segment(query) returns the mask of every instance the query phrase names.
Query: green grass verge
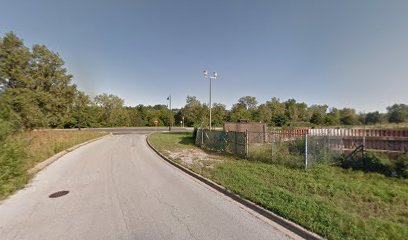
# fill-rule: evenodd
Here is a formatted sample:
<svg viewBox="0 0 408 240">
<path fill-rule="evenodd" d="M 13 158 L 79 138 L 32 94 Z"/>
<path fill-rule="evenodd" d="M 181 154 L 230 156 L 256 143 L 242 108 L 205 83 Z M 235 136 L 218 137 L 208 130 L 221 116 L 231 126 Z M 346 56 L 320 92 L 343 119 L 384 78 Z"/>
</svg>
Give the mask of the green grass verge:
<svg viewBox="0 0 408 240">
<path fill-rule="evenodd" d="M 22 133 L 7 137 L 5 140 L 0 142 L 0 200 L 5 198 L 17 190 L 22 188 L 29 180 L 33 176 L 26 171 L 33 167 L 38 163 L 47 159 L 48 158 L 61 151 L 92 139 L 97 138 L 106 134 L 101 132 L 79 131 L 71 131 L 41 130 Z"/>
<path fill-rule="evenodd" d="M 153 145 L 154 143 L 155 148 L 163 154 L 168 157 L 169 153 L 165 150 L 177 151 L 190 148 L 195 147 L 191 132 L 168 132 L 170 133 L 162 134 L 152 134 L 149 136 L 149 140 Z"/>
<path fill-rule="evenodd" d="M 386 177 L 379 174 L 348 170 L 332 166 L 320 165 L 307 170 L 288 168 L 278 164 L 269 164 L 255 161 L 237 160 L 232 158 L 228 161 L 223 161 L 212 168 L 192 169 L 224 186 L 234 192 L 266 208 L 311 230 L 328 239 L 408 239 L 408 180 Z M 187 139 L 192 133 L 158 133 L 150 136 L 149 140 L 158 150 L 164 153 L 168 150 L 174 151 L 178 149 L 195 148 L 192 138 Z"/>
</svg>

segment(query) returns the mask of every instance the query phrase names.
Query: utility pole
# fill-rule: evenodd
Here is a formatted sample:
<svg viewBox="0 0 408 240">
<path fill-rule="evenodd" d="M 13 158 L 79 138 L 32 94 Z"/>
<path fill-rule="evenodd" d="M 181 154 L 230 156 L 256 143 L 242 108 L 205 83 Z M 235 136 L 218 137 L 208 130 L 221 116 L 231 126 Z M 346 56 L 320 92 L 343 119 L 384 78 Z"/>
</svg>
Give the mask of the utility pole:
<svg viewBox="0 0 408 240">
<path fill-rule="evenodd" d="M 170 94 L 167 99 L 169 102 L 169 112 L 170 110 L 169 117 L 169 131 L 171 131 L 171 127 L 172 123 L 171 118 L 172 118 L 171 105 L 171 94 Z"/>
<path fill-rule="evenodd" d="M 209 126 L 210 132 L 212 128 L 211 123 L 212 125 L 212 98 L 211 100 L 212 94 L 211 95 L 212 89 L 212 79 L 216 80 L 218 76 L 217 72 L 213 72 L 212 76 L 209 76 L 207 71 L 205 70 L 203 71 L 204 77 L 205 79 L 209 79 L 210 80 L 209 91 Z"/>
</svg>

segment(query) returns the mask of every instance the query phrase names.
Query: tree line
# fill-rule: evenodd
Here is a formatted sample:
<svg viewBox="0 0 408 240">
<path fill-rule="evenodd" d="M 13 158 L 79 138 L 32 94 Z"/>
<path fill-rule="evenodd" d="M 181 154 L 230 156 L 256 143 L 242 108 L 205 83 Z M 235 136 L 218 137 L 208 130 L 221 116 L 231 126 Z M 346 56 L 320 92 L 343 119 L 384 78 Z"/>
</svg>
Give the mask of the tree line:
<svg viewBox="0 0 408 240">
<path fill-rule="evenodd" d="M 153 126 L 155 119 L 159 126 L 180 125 L 183 120 L 185 126 L 208 127 L 209 111 L 208 104 L 200 102 L 195 96 L 187 96 L 186 103 L 184 107 L 170 111 L 166 105 L 161 104 L 153 106 L 124 106 L 124 100 L 117 96 L 106 93 L 91 97 L 84 92 L 79 90 L 72 80 L 73 76 L 67 72 L 64 62 L 60 56 L 43 45 L 36 44 L 29 49 L 17 35 L 12 32 L 5 34 L 0 40 L 0 139 L 11 132 L 21 129 L 52 128 L 120 127 Z M 264 103 L 259 104 L 255 97 L 245 96 L 238 99 L 229 111 L 224 104 L 214 103 L 212 107 L 212 125 L 221 126 L 226 121 L 233 121 L 244 120 L 266 123 L 271 126 L 293 126 L 297 127 L 351 125 L 372 124 L 389 122 L 394 123 L 408 122 L 408 104 L 396 104 L 387 108 L 387 113 L 374 112 L 364 113 L 357 113 L 353 108 L 330 108 L 326 105 L 311 105 L 291 99 L 282 102 L 277 98 L 272 98 Z"/>
</svg>

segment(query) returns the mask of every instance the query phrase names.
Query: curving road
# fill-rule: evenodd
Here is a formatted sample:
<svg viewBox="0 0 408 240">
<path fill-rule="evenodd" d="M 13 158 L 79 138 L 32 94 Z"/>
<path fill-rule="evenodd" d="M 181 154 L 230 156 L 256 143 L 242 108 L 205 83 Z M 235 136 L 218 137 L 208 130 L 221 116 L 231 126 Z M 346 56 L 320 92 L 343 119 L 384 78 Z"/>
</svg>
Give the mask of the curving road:
<svg viewBox="0 0 408 240">
<path fill-rule="evenodd" d="M 297 239 L 297 236 L 219 193 L 170 165 L 156 155 L 146 144 L 144 134 L 120 134 L 106 137 L 69 153 L 40 172 L 26 188 L 0 203 L 0 239 L 42 239 L 93 239 L 97 240 L 108 239 L 178 239 Z M 68 190 L 69 194 L 56 198 L 49 198 L 50 194 L 61 190 Z"/>
</svg>

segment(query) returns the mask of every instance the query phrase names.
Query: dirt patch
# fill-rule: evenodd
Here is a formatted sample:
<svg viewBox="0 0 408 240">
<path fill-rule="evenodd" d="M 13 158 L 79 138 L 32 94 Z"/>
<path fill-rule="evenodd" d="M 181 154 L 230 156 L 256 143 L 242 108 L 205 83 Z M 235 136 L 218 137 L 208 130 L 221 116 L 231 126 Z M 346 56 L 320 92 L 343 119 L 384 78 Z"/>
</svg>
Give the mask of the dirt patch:
<svg viewBox="0 0 408 240">
<path fill-rule="evenodd" d="M 212 167 L 215 162 L 223 161 L 220 159 L 218 154 L 210 154 L 200 149 L 182 149 L 184 150 L 172 151 L 167 151 L 170 158 L 177 161 L 181 161 L 182 164 L 187 165 L 199 165 L 202 167 Z"/>
</svg>

